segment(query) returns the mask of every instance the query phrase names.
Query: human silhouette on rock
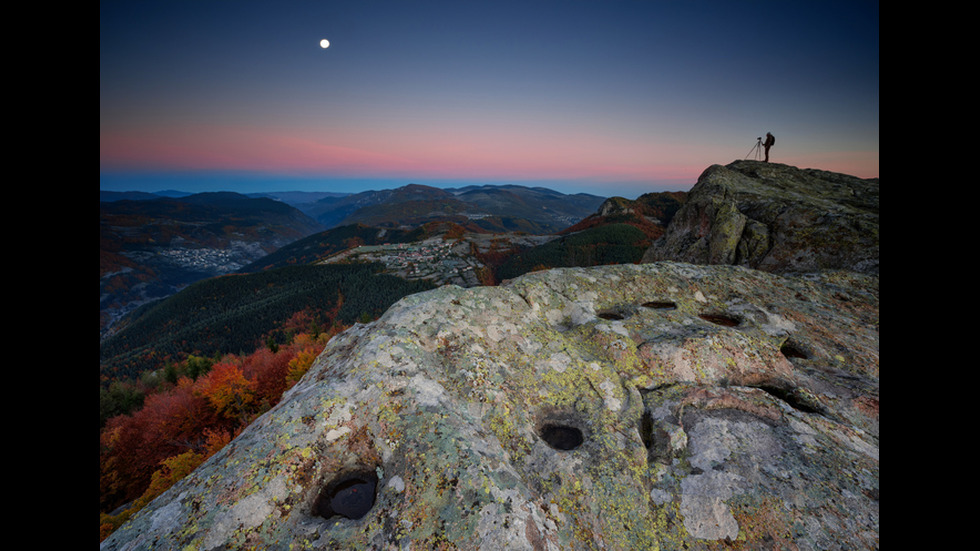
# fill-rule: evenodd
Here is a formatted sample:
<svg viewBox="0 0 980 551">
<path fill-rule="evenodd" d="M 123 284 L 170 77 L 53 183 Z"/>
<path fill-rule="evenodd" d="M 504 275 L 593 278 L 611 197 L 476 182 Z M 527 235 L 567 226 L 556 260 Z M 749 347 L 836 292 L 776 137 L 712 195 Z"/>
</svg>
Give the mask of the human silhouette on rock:
<svg viewBox="0 0 980 551">
<path fill-rule="evenodd" d="M 770 148 L 774 145 L 775 141 L 774 136 L 769 132 L 767 132 L 765 142 L 763 143 L 765 156 L 765 162 L 769 162 L 769 152 Z"/>
</svg>

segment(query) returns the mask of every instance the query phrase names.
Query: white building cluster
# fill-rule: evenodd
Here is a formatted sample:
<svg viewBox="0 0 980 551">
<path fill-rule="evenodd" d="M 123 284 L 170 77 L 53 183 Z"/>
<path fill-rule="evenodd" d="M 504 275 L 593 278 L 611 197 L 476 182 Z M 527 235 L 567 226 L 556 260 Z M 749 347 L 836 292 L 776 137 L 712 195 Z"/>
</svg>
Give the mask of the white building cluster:
<svg viewBox="0 0 980 551">
<path fill-rule="evenodd" d="M 470 246 L 468 242 L 456 240 L 452 241 L 437 237 L 420 242 L 408 244 L 388 244 L 356 247 L 327 259 L 323 263 L 337 263 L 341 262 L 364 263 L 374 262 L 383 264 L 389 273 L 408 279 L 429 279 L 438 285 L 453 284 L 468 287 L 479 285 L 475 270 L 483 266 L 470 252 Z"/>
</svg>

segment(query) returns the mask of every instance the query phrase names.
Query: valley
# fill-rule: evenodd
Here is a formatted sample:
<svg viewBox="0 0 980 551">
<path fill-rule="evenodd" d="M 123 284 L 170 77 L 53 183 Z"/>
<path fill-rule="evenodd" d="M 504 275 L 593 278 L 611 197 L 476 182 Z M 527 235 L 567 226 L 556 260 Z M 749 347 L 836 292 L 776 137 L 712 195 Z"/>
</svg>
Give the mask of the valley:
<svg viewBox="0 0 980 551">
<path fill-rule="evenodd" d="M 104 385 L 154 371 L 189 354 L 210 356 L 247 350 L 268 341 L 289 341 L 284 329 L 297 314 L 324 328 L 373 318 L 407 293 L 448 285 L 471 287 L 496 284 L 528 272 L 547 268 L 637 262 L 684 200 L 674 192 L 647 194 L 635 200 L 564 194 L 538 188 L 480 186 L 447 192 L 418 185 L 357 197 L 326 196 L 312 202 L 307 194 L 252 197 L 228 193 L 133 199 L 128 195 L 104 198 L 100 210 L 100 373 Z M 312 219 L 311 204 L 334 205 L 361 205 L 344 216 L 347 223 L 322 229 L 329 218 Z M 466 216 L 422 209 L 436 202 L 460 203 L 466 197 Z M 252 308 L 257 302 L 264 304 L 259 316 Z"/>
<path fill-rule="evenodd" d="M 103 196 L 100 202 L 100 341 L 111 334 L 119 322 L 138 307 L 172 295 L 195 281 L 232 273 L 281 247 L 323 229 L 318 223 L 291 206 L 269 198 L 249 198 L 235 193 L 204 193 L 181 198 L 144 196 L 138 200 L 129 195 Z"/>
<path fill-rule="evenodd" d="M 547 189 L 516 186 L 474 186 L 446 190 L 411 184 L 400 188 L 351 194 L 296 192 L 244 194 L 225 192 L 188 194 L 172 191 L 153 193 L 102 192 L 100 196 L 100 341 L 118 331 L 118 324 L 139 307 L 173 295 L 191 283 L 213 277 L 299 263 L 314 262 L 353 246 L 424 241 L 434 235 L 427 227 L 451 223 L 471 236 L 466 240 L 481 250 L 479 234 L 501 235 L 504 240 L 528 241 L 520 236 L 553 234 L 594 213 L 605 198 L 584 194 L 567 195 Z M 487 279 L 478 275 L 482 263 L 461 245 L 453 247 L 455 260 L 442 259 L 430 269 L 410 260 L 413 271 L 393 260 L 391 271 L 405 277 L 470 286 Z M 298 256 L 290 246 L 310 237 L 317 239 L 312 257 Z M 357 253 L 361 260 L 390 256 L 367 250 Z M 365 234 L 388 233 L 389 239 Z M 322 240 L 315 237 L 326 230 Z"/>
</svg>

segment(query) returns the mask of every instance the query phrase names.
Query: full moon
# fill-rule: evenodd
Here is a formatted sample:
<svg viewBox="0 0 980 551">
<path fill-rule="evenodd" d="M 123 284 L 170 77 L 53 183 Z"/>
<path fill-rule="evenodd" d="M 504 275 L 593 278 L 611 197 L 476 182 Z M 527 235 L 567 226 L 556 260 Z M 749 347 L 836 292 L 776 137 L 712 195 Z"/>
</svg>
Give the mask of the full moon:
<svg viewBox="0 0 980 551">
<path fill-rule="evenodd" d="M 320 42 L 320 44 L 321 48 L 325 49 L 329 47 L 330 44 L 328 40 L 326 39 L 322 39 Z"/>
</svg>

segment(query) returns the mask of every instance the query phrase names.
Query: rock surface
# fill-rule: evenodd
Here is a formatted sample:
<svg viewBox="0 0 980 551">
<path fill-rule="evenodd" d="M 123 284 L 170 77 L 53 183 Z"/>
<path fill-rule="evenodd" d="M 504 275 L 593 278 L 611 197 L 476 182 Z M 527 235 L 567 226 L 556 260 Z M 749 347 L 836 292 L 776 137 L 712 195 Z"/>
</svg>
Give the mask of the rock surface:
<svg viewBox="0 0 980 551">
<path fill-rule="evenodd" d="M 669 260 L 705 264 L 735 264 L 778 273 L 836 269 L 843 269 L 877 275 L 879 268 L 879 199 L 877 179 L 864 179 L 842 174 L 755 161 L 736 161 L 726 166 L 714 165 L 706 169 L 690 192 L 686 203 L 674 217 L 665 235 L 651 246 L 644 256 L 643 262 Z"/>
<path fill-rule="evenodd" d="M 790 277 L 737 266 L 661 263 L 553 270 L 528 275 L 497 287 L 446 287 L 405 298 L 373 324 L 356 326 L 331 341 L 305 378 L 275 407 L 188 477 L 166 492 L 103 542 L 101 549 L 506 549 L 877 549 L 879 544 L 878 278 L 845 271 Z"/>
</svg>

